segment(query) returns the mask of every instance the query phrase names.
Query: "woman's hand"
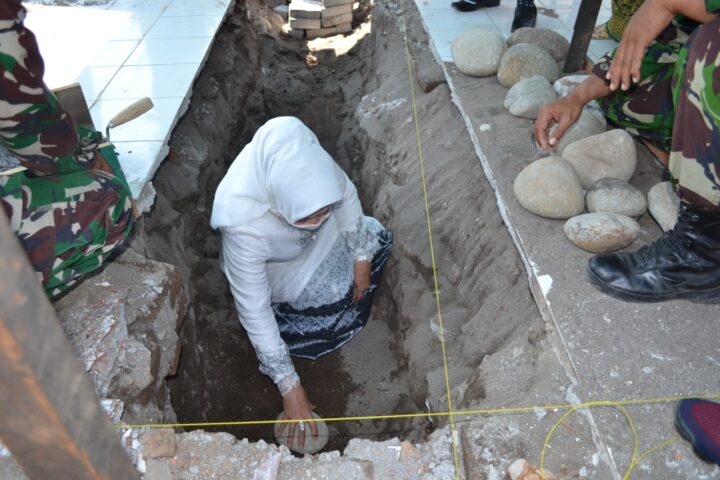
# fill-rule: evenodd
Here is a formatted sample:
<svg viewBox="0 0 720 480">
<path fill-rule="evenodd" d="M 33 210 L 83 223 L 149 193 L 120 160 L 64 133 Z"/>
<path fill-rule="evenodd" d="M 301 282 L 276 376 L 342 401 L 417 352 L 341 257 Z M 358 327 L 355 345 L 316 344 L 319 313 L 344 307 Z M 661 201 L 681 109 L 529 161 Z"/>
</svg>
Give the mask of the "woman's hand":
<svg viewBox="0 0 720 480">
<path fill-rule="evenodd" d="M 302 385 L 298 383 L 294 388 L 283 397 L 283 402 L 284 410 L 283 419 L 300 420 L 313 418 L 312 414 L 313 406 L 309 401 Z M 295 436 L 295 431 L 301 423 L 282 423 L 279 428 L 279 433 L 281 437 L 288 428 L 287 444 L 288 448 L 292 448 Z M 318 433 L 318 427 L 316 422 L 312 421 L 310 422 L 304 422 L 305 434 L 301 431 L 298 436 L 299 447 L 303 449 L 305 442 L 305 437 L 308 426 L 313 437 L 317 437 Z"/>
<path fill-rule="evenodd" d="M 371 263 L 366 261 L 354 261 L 354 302 L 358 302 L 362 299 L 363 295 L 369 288 L 371 284 Z"/>
<path fill-rule="evenodd" d="M 539 110 L 537 118 L 535 122 L 534 131 L 535 139 L 543 150 L 547 150 L 553 147 L 555 147 L 567 129 L 575 123 L 581 114 L 584 103 L 578 100 L 573 95 L 568 95 L 543 106 Z M 557 126 L 554 131 L 550 133 L 551 128 L 557 124 Z"/>
<path fill-rule="evenodd" d="M 655 39 L 672 21 L 673 13 L 669 7 L 672 2 L 665 0 L 646 0 L 633 16 L 626 27 L 605 79 L 610 80 L 610 90 L 615 91 L 619 87 L 626 91 L 632 84 L 640 82 L 640 68 L 647 48 Z"/>
</svg>

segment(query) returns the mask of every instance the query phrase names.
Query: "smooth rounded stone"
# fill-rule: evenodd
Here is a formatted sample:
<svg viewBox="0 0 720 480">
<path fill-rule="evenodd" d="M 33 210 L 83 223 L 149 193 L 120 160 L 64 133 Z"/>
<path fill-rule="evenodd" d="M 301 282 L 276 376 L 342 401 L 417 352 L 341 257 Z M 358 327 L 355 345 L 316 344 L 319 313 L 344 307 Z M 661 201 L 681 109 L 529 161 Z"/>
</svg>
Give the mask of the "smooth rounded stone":
<svg viewBox="0 0 720 480">
<path fill-rule="evenodd" d="M 511 46 L 522 43 L 534 44 L 542 48 L 548 52 L 556 62 L 564 61 L 567 57 L 570 45 L 568 41 L 565 37 L 553 30 L 541 28 L 530 28 L 524 27 L 517 30 L 511 34 L 507 41 L 507 46 Z"/>
<path fill-rule="evenodd" d="M 505 42 L 500 34 L 494 30 L 484 29 L 475 29 L 460 34 L 453 42 L 451 50 L 453 60 L 459 71 L 467 75 L 480 77 L 493 75 L 497 73 L 500 61 L 507 49 Z"/>
<path fill-rule="evenodd" d="M 615 178 L 626 182 L 630 180 L 635 171 L 637 163 L 636 148 L 632 137 L 625 130 L 615 129 L 606 132 L 581 139 L 569 145 L 563 150 L 562 157 L 573 165 L 582 184 L 583 188 L 588 189 L 596 182 L 603 178 Z"/>
<path fill-rule="evenodd" d="M 557 153 L 562 155 L 566 147 L 582 139 L 605 132 L 606 124 L 595 115 L 587 110 L 583 109 L 580 116 L 576 122 L 568 129 L 560 140 L 556 148 Z M 550 136 L 555 131 L 556 125 L 550 131 Z"/>
<path fill-rule="evenodd" d="M 318 427 L 318 433 L 317 437 L 313 438 L 310 427 L 309 422 L 306 422 L 305 438 L 304 443 L 304 447 L 300 449 L 299 442 L 299 432 L 296 428 L 291 450 L 297 453 L 306 454 L 313 454 L 318 452 L 324 448 L 329 439 L 329 430 L 326 422 L 321 420 L 316 422 Z M 285 429 L 281 436 L 279 430 L 282 425 L 290 425 L 282 423 L 275 423 L 274 428 L 274 434 L 277 441 L 280 445 L 287 445 L 289 429 Z M 277 417 L 277 421 L 284 419 L 284 412 Z M 312 411 L 313 418 L 320 419 L 320 416 Z"/>
<path fill-rule="evenodd" d="M 670 181 L 665 181 L 657 184 L 652 187 L 648 193 L 648 210 L 663 231 L 669 231 L 676 225 L 680 204 L 680 200 L 674 190 Z"/>
<path fill-rule="evenodd" d="M 505 100 L 504 105 L 512 115 L 530 119 L 536 119 L 539 107 L 555 100 L 556 96 L 550 84 L 546 78 L 539 75 L 535 75 L 517 83 L 509 90 Z"/>
<path fill-rule="evenodd" d="M 552 56 L 545 50 L 537 45 L 525 43 L 520 43 L 508 48 L 502 57 L 497 73 L 498 80 L 501 85 L 507 88 L 511 87 L 523 79 L 529 78 L 535 75 L 540 75 L 546 78 L 550 82 L 557 80 L 560 74 L 560 70 Z"/>
<path fill-rule="evenodd" d="M 588 251 L 596 253 L 615 251 L 628 245 L 634 241 L 639 234 L 640 228 L 635 220 L 625 215 L 603 212 L 579 215 L 568 220 L 564 226 L 564 231 L 568 239 L 581 248 Z"/>
<path fill-rule="evenodd" d="M 614 178 L 603 178 L 594 183 L 586 193 L 586 204 L 588 212 L 594 213 L 599 212 L 615 213 L 625 215 L 631 217 L 638 217 L 644 214 L 647 209 L 647 200 L 641 191 L 628 183 Z"/>
<path fill-rule="evenodd" d="M 519 173 L 514 182 L 513 188 L 515 196 L 520 204 L 530 212 L 543 217 L 559 219 L 566 219 L 583 212 L 585 205 L 583 191 L 576 173 L 570 164 L 559 156 L 551 156 L 534 161 Z"/>
</svg>

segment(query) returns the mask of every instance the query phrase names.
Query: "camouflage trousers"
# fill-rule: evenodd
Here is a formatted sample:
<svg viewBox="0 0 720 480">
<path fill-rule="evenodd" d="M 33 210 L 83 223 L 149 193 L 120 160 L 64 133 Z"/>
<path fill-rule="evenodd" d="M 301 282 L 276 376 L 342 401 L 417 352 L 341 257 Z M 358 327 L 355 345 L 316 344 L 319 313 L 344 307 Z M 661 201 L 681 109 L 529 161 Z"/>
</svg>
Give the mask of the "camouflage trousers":
<svg viewBox="0 0 720 480">
<path fill-rule="evenodd" d="M 669 172 L 679 196 L 686 201 L 712 209 L 720 209 L 720 17 L 701 26 L 688 27 L 675 21 L 648 49 L 642 63 L 640 83 L 624 92 L 619 90 L 600 101 L 610 123 L 625 129 L 646 143 L 650 143 L 670 153 Z M 604 79 L 612 55 L 608 55 L 595 65 L 593 72 Z"/>
<path fill-rule="evenodd" d="M 11 227 L 22 245 L 49 297 L 56 296 L 79 280 L 82 276 L 99 268 L 103 262 L 126 238 L 132 227 L 132 211 L 130 195 L 125 183 L 114 175 L 98 170 L 81 170 L 72 173 L 40 176 L 35 176 L 27 171 L 9 176 L 0 176 L 0 204 L 5 212 Z M 113 149 L 109 144 L 105 149 Z"/>
<path fill-rule="evenodd" d="M 113 250 L 124 241 L 130 231 L 133 219 L 130 193 L 112 145 L 101 145 L 102 137 L 100 133 L 76 126 L 71 118 L 43 82 L 44 66 L 34 35 L 24 26 L 25 10 L 19 0 L 0 0 L 0 141 L 29 170 L 11 175 L 0 175 L 0 205 L 49 296 L 54 296 L 62 292 L 84 275 L 97 269 Z"/>
</svg>

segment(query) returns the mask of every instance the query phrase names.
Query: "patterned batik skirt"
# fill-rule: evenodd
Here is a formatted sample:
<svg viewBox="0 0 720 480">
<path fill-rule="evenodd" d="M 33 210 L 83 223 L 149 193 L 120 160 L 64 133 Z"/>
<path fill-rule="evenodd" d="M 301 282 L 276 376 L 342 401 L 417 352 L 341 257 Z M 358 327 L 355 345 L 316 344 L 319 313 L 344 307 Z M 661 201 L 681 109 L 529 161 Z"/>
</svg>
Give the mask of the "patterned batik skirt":
<svg viewBox="0 0 720 480">
<path fill-rule="evenodd" d="M 314 360 L 341 347 L 361 331 L 369 319 L 374 294 L 380 282 L 384 265 L 388 259 L 393 239 L 392 233 L 384 228 L 377 220 L 367 217 L 368 226 L 377 236 L 381 246 L 372 259 L 371 285 L 358 303 L 353 302 L 354 290 L 353 259 L 342 236 L 338 239 L 328 255 L 296 301 L 289 303 L 273 303 L 272 307 L 278 324 L 281 336 L 289 348 L 291 355 Z"/>
</svg>

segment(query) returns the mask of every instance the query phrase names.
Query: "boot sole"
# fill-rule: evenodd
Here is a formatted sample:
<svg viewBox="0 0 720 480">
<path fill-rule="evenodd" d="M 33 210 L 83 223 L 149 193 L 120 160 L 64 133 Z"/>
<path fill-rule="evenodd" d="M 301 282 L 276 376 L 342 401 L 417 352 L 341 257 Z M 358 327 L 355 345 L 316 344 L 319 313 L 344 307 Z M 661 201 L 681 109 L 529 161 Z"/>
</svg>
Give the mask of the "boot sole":
<svg viewBox="0 0 720 480">
<path fill-rule="evenodd" d="M 500 6 L 501 0 L 496 0 L 498 1 L 494 2 L 480 6 L 474 7 L 459 7 L 454 4 L 455 2 L 451 3 L 451 6 L 460 12 L 467 13 L 479 10 L 485 8 L 492 8 Z"/>
<path fill-rule="evenodd" d="M 586 270 L 587 275 L 591 283 L 604 293 L 621 300 L 638 303 L 653 303 L 677 299 L 681 299 L 688 300 L 694 303 L 709 304 L 720 304 L 720 287 L 701 291 L 679 291 L 671 294 L 655 295 L 643 295 L 614 288 L 609 286 L 597 277 L 588 266 Z"/>
<path fill-rule="evenodd" d="M 674 413 L 674 422 L 677 430 L 678 430 L 682 437 L 686 439 L 692 445 L 694 453 L 702 460 L 709 463 L 718 463 L 696 447 L 696 442 L 694 434 L 690 430 L 684 423 L 680 417 L 678 413 L 677 406 Z"/>
</svg>

